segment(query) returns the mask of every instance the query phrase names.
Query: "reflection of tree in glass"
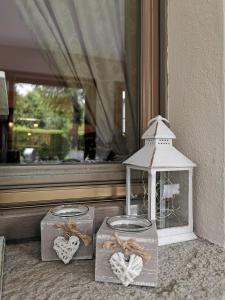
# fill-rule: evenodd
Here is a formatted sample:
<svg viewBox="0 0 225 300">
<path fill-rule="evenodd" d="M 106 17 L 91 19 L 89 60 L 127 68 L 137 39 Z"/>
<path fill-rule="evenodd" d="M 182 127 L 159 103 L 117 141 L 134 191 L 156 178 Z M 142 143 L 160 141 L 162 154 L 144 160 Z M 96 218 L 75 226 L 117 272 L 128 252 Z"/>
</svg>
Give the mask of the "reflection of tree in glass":
<svg viewBox="0 0 225 300">
<path fill-rule="evenodd" d="M 63 138 L 65 144 L 69 143 L 73 146 L 75 138 L 77 144 L 79 130 L 79 135 L 83 135 L 83 126 L 82 126 L 84 118 L 84 94 L 83 90 L 75 88 L 58 87 L 39 85 L 31 85 L 26 89 L 26 84 L 16 84 L 16 106 L 14 110 L 14 135 L 24 133 L 23 141 L 28 129 L 32 129 L 32 136 L 36 135 L 38 134 L 41 140 L 40 142 L 46 140 L 46 135 L 50 135 L 49 144 L 49 153 L 48 157 L 57 157 L 63 159 L 63 155 L 66 155 L 68 151 L 68 147 L 57 146 L 59 153 L 54 153 L 57 151 L 50 151 L 51 144 L 55 148 Z M 28 147 L 33 147 L 37 146 L 32 137 L 28 140 L 30 144 L 25 145 Z M 21 145 L 17 147 L 21 150 L 25 146 L 24 141 L 23 146 Z M 14 137 L 17 142 L 22 138 Z M 58 133 L 53 133 L 52 130 L 59 130 Z M 57 138 L 56 134 L 60 137 Z M 60 149 L 63 147 L 64 150 Z"/>
<path fill-rule="evenodd" d="M 58 129 L 69 130 L 74 119 L 74 98 L 77 98 L 80 106 L 80 110 L 79 115 L 80 123 L 82 123 L 84 105 L 82 99 L 80 89 L 74 88 L 59 87 L 39 85 L 33 85 L 33 89 L 29 91 L 24 95 L 18 93 L 17 90 L 16 99 L 16 108 L 14 112 L 14 119 L 19 125 L 23 125 L 28 126 L 28 122 L 25 120 L 19 120 L 26 118 L 34 118 L 38 119 L 40 123 L 39 127 L 43 128 L 54 129 Z"/>
</svg>

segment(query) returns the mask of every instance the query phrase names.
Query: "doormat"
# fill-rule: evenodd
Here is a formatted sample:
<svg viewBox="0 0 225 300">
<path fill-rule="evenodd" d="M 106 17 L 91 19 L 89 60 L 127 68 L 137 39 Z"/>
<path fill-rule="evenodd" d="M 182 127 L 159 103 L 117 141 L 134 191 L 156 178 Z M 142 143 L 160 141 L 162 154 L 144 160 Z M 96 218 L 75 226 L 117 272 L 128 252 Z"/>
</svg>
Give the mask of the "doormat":
<svg viewBox="0 0 225 300">
<path fill-rule="evenodd" d="M 0 300 L 1 300 L 2 296 L 2 287 L 3 277 L 3 273 L 4 257 L 5 245 L 5 241 L 4 237 L 0 237 Z"/>
</svg>

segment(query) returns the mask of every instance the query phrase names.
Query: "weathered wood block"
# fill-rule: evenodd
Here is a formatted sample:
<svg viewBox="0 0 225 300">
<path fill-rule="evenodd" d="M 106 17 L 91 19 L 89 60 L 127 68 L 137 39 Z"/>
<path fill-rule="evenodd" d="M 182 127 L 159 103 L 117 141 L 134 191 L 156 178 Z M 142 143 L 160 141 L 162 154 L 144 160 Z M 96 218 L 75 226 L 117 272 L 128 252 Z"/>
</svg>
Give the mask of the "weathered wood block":
<svg viewBox="0 0 225 300">
<path fill-rule="evenodd" d="M 104 246 L 106 241 L 115 241 L 115 232 L 121 241 L 132 239 L 139 245 L 143 248 L 146 254 L 150 255 L 150 259 L 145 264 L 143 260 L 143 266 L 142 270 L 139 275 L 135 278 L 133 282 L 128 283 L 128 284 L 144 286 L 157 286 L 158 270 L 158 242 L 157 231 L 155 222 L 152 222 L 152 226 L 151 226 L 146 230 L 137 232 L 133 232 L 123 231 L 118 230 L 119 226 L 116 230 L 110 227 L 107 223 L 107 217 L 97 233 L 96 240 L 96 251 L 95 274 L 95 280 L 97 281 L 117 283 L 123 283 L 113 271 L 110 263 L 110 259 L 114 253 L 119 252 L 123 252 L 120 246 L 117 244 L 118 247 L 114 247 L 113 249 L 106 249 Z M 127 268 L 131 254 L 136 252 L 129 251 L 127 256 L 125 256 L 126 259 L 125 272 L 128 271 Z M 121 268 L 123 269 L 124 264 L 118 268 L 120 268 L 119 272 L 121 272 Z"/>
<path fill-rule="evenodd" d="M 3 274 L 3 270 L 4 260 L 5 244 L 5 240 L 3 236 L 0 236 L 0 300 L 2 299 L 2 290 Z"/>
<path fill-rule="evenodd" d="M 76 224 L 76 230 L 83 234 L 90 236 L 92 239 L 91 243 L 88 245 L 86 247 L 80 238 L 80 243 L 79 248 L 75 254 L 74 253 L 73 259 L 93 259 L 93 245 L 94 211 L 94 207 L 89 207 L 87 212 L 83 215 L 69 216 L 54 215 L 51 209 L 42 220 L 41 223 L 41 255 L 43 261 L 48 261 L 59 260 L 59 258 L 54 249 L 53 250 L 54 240 L 59 236 L 65 236 L 65 231 L 61 228 L 57 227 L 60 225 L 71 224 Z M 58 209 L 56 208 L 53 210 L 55 211 Z M 70 207 L 65 205 L 64 207 Z"/>
</svg>

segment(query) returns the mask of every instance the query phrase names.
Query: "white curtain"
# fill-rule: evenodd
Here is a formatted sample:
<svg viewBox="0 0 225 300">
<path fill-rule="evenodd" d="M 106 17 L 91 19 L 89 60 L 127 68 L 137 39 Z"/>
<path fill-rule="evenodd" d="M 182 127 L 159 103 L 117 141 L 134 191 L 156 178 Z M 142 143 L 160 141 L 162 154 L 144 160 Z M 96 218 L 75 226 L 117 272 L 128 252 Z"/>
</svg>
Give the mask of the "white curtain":
<svg viewBox="0 0 225 300">
<path fill-rule="evenodd" d="M 87 91 L 86 97 L 92 97 L 89 95 L 95 95 L 95 100 L 91 99 L 87 99 L 86 108 L 86 116 L 89 122 L 95 127 L 97 137 L 104 146 L 113 147 L 115 152 L 122 155 L 134 151 L 137 146 L 138 135 L 137 102 L 137 94 L 134 90 L 134 84 L 136 88 L 135 77 L 128 74 L 132 61 L 126 58 L 125 19 L 126 0 L 22 0 L 15 0 L 22 16 L 35 36 L 44 56 L 54 73 L 59 79 L 64 81 L 69 87 L 79 83 L 80 87 Z M 126 114 L 130 114 L 126 121 L 129 138 L 129 143 L 126 135 L 122 136 L 115 128 L 115 89 L 118 83 L 122 86 L 126 94 Z M 130 29 L 136 30 L 135 24 Z M 134 2 L 137 0 L 128 0 L 127 2 Z M 95 105 L 92 105 L 92 101 L 95 101 Z M 135 35 L 132 31 L 130 36 Z M 92 93 L 87 92 L 91 89 Z M 132 26 L 132 19 L 130 23 Z"/>
</svg>

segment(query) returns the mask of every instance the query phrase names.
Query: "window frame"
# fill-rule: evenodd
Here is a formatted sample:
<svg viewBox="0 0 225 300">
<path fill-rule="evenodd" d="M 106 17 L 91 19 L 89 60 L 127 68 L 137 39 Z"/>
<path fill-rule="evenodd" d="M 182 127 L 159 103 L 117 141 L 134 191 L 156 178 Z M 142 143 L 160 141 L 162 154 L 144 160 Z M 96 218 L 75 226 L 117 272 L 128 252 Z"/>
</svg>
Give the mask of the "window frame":
<svg viewBox="0 0 225 300">
<path fill-rule="evenodd" d="M 11 205 L 29 203 L 26 196 L 24 199 L 23 191 L 27 191 L 30 198 L 35 190 L 40 192 L 39 200 L 31 201 L 37 203 L 54 201 L 57 197 L 57 190 L 67 187 L 71 192 L 65 189 L 65 197 L 60 200 L 70 199 L 72 194 L 76 194 L 73 199 L 109 199 L 125 197 L 125 167 L 120 163 L 104 163 L 100 164 L 88 164 L 36 165 L 29 165 L 17 166 L 8 164 L 0 166 L 0 207 L 10 206 Z M 150 118 L 159 113 L 159 0 L 141 0 L 141 43 L 140 88 L 140 122 L 139 126 L 140 130 L 140 134 L 144 131 Z M 43 199 L 40 191 L 49 190 L 49 197 Z M 90 187 L 94 188 L 99 187 L 98 193 L 93 193 L 93 198 L 90 194 Z M 87 194 L 80 192 L 81 187 L 87 190 Z M 17 195 L 15 198 L 15 191 Z"/>
</svg>

